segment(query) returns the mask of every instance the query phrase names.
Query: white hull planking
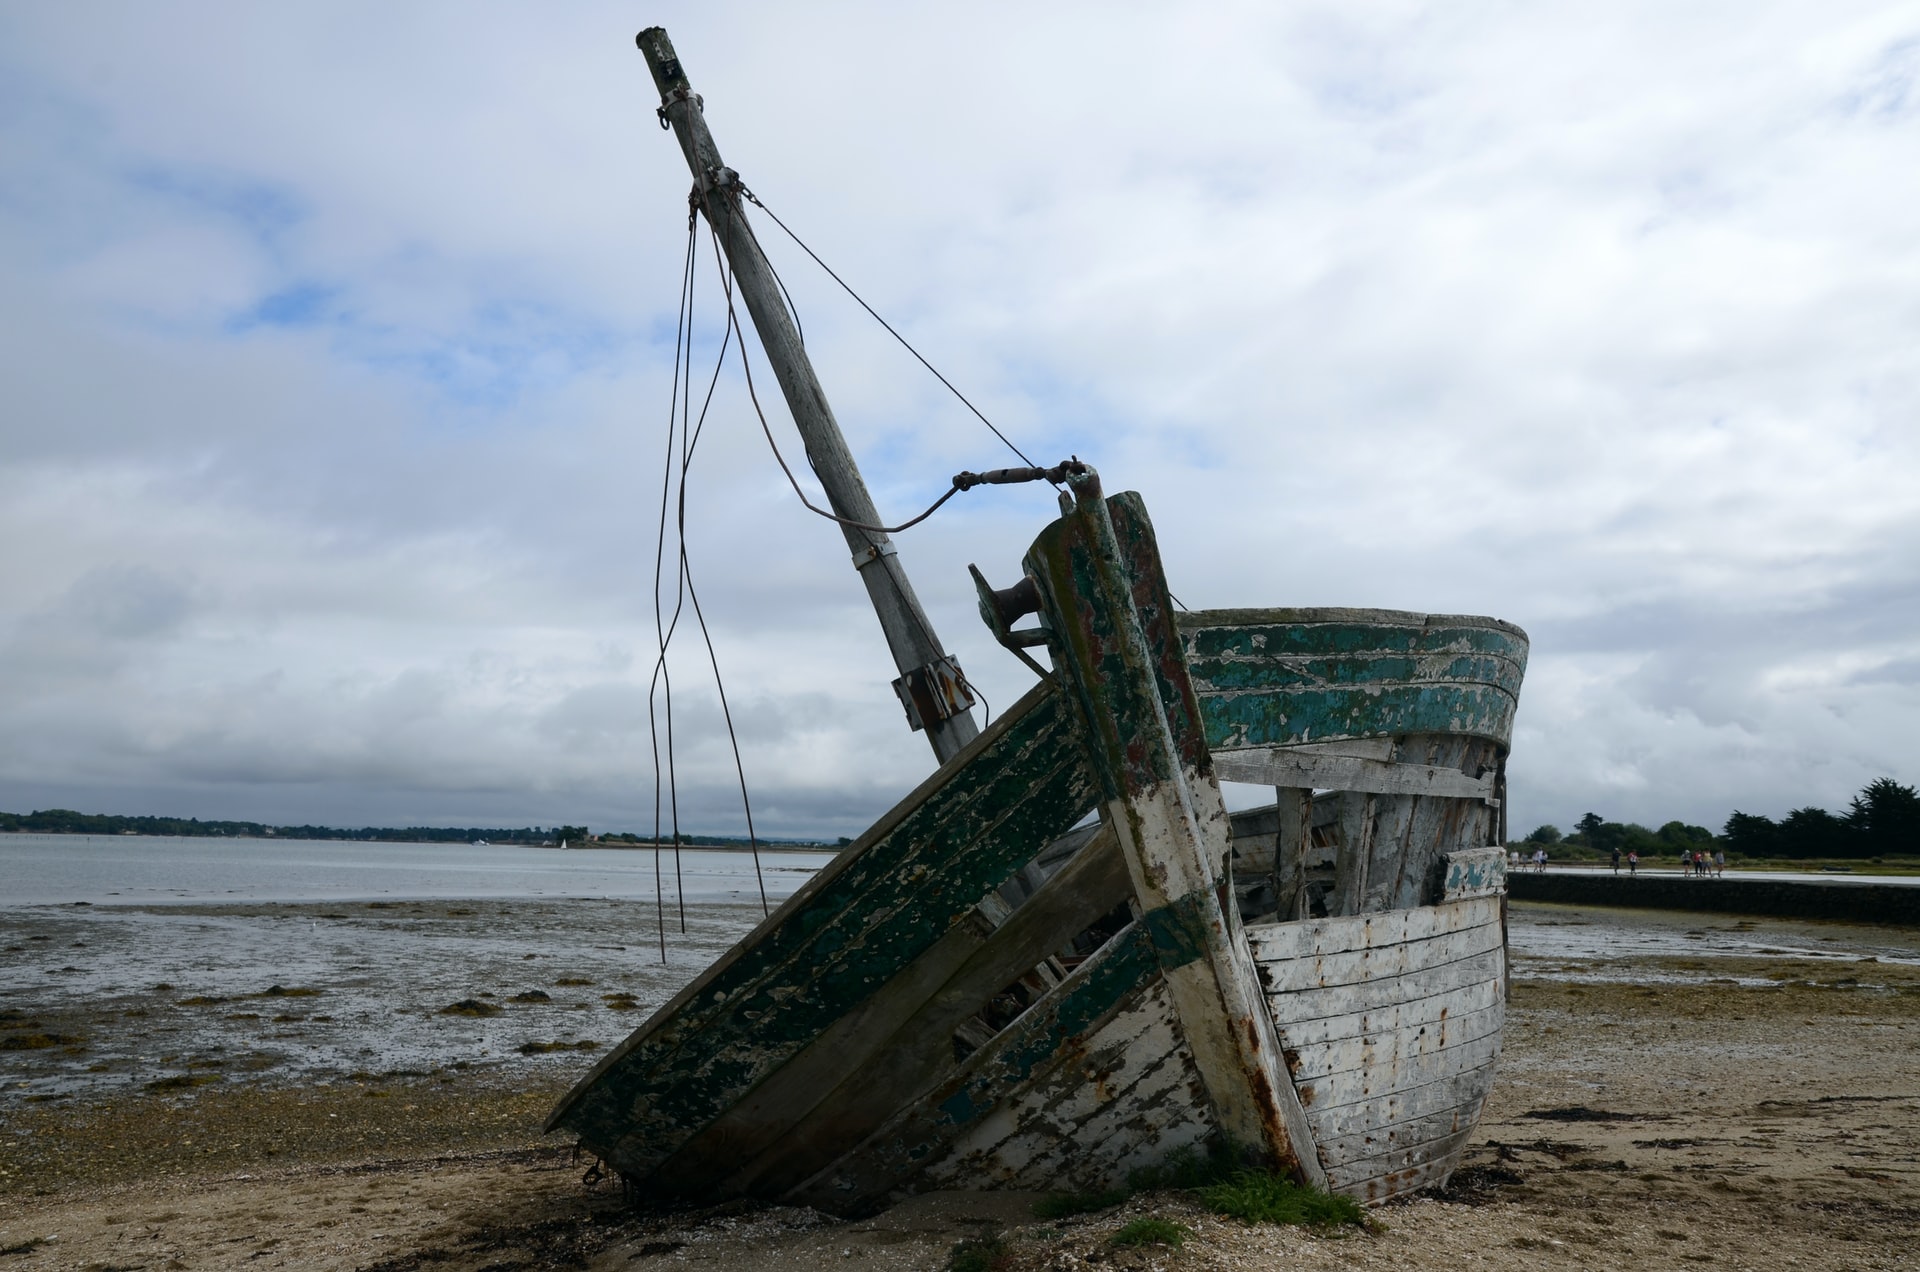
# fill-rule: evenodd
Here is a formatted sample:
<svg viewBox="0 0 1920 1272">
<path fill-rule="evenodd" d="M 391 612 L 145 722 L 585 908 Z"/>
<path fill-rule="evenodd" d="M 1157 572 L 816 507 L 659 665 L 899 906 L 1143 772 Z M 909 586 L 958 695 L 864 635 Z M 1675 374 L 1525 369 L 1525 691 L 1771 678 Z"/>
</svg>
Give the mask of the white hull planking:
<svg viewBox="0 0 1920 1272">
<path fill-rule="evenodd" d="M 1331 1188 L 1372 1203 L 1441 1182 L 1452 1172 L 1492 1086 L 1504 1022 L 1505 941 L 1501 894 L 1490 893 L 1405 910 L 1248 927 L 1245 933 Z"/>
</svg>

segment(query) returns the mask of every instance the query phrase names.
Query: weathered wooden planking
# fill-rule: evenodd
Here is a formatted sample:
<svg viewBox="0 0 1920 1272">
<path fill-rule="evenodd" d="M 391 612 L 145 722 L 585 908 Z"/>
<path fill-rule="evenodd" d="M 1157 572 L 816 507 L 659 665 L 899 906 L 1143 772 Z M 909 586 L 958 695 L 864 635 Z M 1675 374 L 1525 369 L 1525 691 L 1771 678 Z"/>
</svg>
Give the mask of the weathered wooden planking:
<svg viewBox="0 0 1920 1272">
<path fill-rule="evenodd" d="M 1398 883 L 1385 885 L 1382 854 L 1394 852 L 1395 845 L 1377 842 L 1370 895 L 1388 906 L 1440 901 L 1447 854 L 1467 848 L 1487 846 L 1498 840 L 1499 797 L 1477 800 L 1418 797 L 1374 796 L 1410 803 L 1406 834 L 1399 844 Z M 1402 738 L 1395 753 L 1405 762 L 1433 764 L 1491 776 L 1497 797 L 1504 789 L 1505 742 L 1486 738 L 1452 735 Z"/>
<path fill-rule="evenodd" d="M 1271 998 L 1304 990 L 1347 987 L 1376 983 L 1410 974 L 1417 976 L 1429 969 L 1501 947 L 1502 939 L 1498 926 L 1483 924 L 1405 942 L 1269 963 L 1261 970 Z"/>
<path fill-rule="evenodd" d="M 1129 892 L 1126 870 L 1109 835 L 1097 835 L 1004 924 L 995 929 L 977 912 L 965 915 L 916 960 L 682 1146 L 660 1169 L 679 1192 L 777 1196 L 780 1190 L 808 1177 L 877 1125 L 899 1104 L 953 1067 L 951 1034 L 1003 987 L 1059 948 L 1063 932 L 1077 932 L 1122 902 Z"/>
<path fill-rule="evenodd" d="M 1309 1112 L 1315 1125 L 1316 1142 L 1330 1142 L 1460 1106 L 1489 1092 L 1497 1065 L 1498 1046 L 1476 1066 L 1462 1069 L 1446 1077 L 1408 1089 L 1357 1102 Z"/>
<path fill-rule="evenodd" d="M 1168 1154 L 1204 1139 L 1213 1129 L 1207 1093 L 1179 1031 L 1163 982 L 1154 982 L 1137 1002 L 1122 1010 L 1086 1040 L 1083 1053 L 1000 1105 L 959 1139 L 945 1156 L 927 1168 L 923 1182 L 940 1187 L 977 1186 L 984 1181 L 1019 1190 L 1106 1189 L 1123 1183 L 1129 1171 L 1164 1160 Z"/>
<path fill-rule="evenodd" d="M 1250 965 L 1235 938 L 1236 915 L 1227 913 L 1217 889 L 1217 870 L 1230 851 L 1229 824 L 1198 717 L 1150 520 L 1136 493 L 1104 498 L 1096 473 L 1086 469 L 1067 476 L 1074 498 L 1072 509 L 1038 535 L 1023 564 L 1038 593 L 1050 651 L 1073 698 L 1082 708 L 1090 762 L 1100 779 L 1103 821 L 1112 827 L 1124 854 L 1174 1011 L 1210 1098 L 1215 1123 L 1224 1136 L 1252 1147 L 1308 1184 L 1321 1182 L 1304 1115 L 1284 1068 L 1278 1041 Z"/>
<path fill-rule="evenodd" d="M 1292 1017 L 1285 1024 L 1291 1046 L 1300 1048 L 1340 1042 L 1352 1038 L 1380 1035 L 1411 1026 L 1429 1025 L 1445 1018 L 1479 1011 L 1500 1001 L 1505 994 L 1501 980 L 1482 978 L 1431 993 L 1429 983 L 1403 987 L 1414 997 L 1407 1001 L 1368 1011 L 1354 1011 L 1307 1019 Z"/>
<path fill-rule="evenodd" d="M 1517 694 L 1525 668 L 1528 642 L 1524 632 L 1512 624 L 1480 616 L 1435 615 L 1399 610 L 1341 607 L 1226 609 L 1181 612 L 1177 617 L 1196 684 L 1216 688 L 1386 684 L 1467 679 L 1484 680 Z M 1492 667 L 1462 670 L 1462 660 Z"/>
<path fill-rule="evenodd" d="M 1381 981 L 1301 990 L 1268 996 L 1276 1021 L 1295 1022 L 1378 1011 L 1466 985 L 1502 979 L 1504 972 L 1504 950 L 1496 948 L 1451 963 L 1425 968 L 1418 977 L 1392 977 Z"/>
<path fill-rule="evenodd" d="M 1375 1104 L 1383 1098 L 1449 1080 L 1456 1074 L 1473 1070 L 1499 1054 L 1501 1041 L 1498 1020 L 1493 1031 L 1454 1041 L 1442 1048 L 1364 1061 L 1360 1066 L 1321 1077 L 1299 1083 L 1302 1101 L 1308 1105 L 1310 1120 L 1348 1108 Z M 1503 1015 L 1503 1007 L 1492 1010 Z"/>
<path fill-rule="evenodd" d="M 1460 1147 L 1452 1143 L 1456 1136 L 1471 1136 L 1484 1102 L 1483 1097 L 1470 1095 L 1459 1105 L 1348 1136 L 1334 1137 L 1321 1147 L 1325 1153 L 1343 1163 L 1333 1171 L 1351 1182 L 1389 1173 L 1416 1163 L 1420 1155 L 1432 1156 L 1441 1146 Z"/>
<path fill-rule="evenodd" d="M 1443 886 L 1443 899 L 1449 902 L 1484 896 L 1498 896 L 1504 893 L 1506 885 L 1507 849 L 1495 846 L 1458 851 L 1448 854 Z"/>
<path fill-rule="evenodd" d="M 1505 1017 L 1502 897 L 1494 894 L 1392 912 L 1250 927 L 1246 933 L 1268 993 L 1329 1186 L 1371 1202 L 1435 1183 L 1448 1175 L 1490 1089 Z"/>
<path fill-rule="evenodd" d="M 897 1111 L 886 1123 L 819 1173 L 785 1194 L 789 1202 L 842 1212 L 875 1204 L 898 1191 L 911 1191 L 914 1174 L 942 1156 L 974 1126 L 1045 1079 L 1059 1066 L 1075 1064 L 1088 1038 L 1124 1009 L 1142 999 L 1152 987 L 1158 967 L 1151 936 L 1143 925 L 1135 922 L 1111 939 L 987 1045 L 970 1055 L 951 1075 Z"/>
<path fill-rule="evenodd" d="M 1527 655 L 1527 638 L 1519 628 L 1488 618 L 1425 615 L 1396 611 L 1340 609 L 1202 611 L 1178 616 L 1208 744 L 1215 749 L 1292 746 L 1307 743 L 1408 734 L 1455 734 L 1508 742 Z"/>
<path fill-rule="evenodd" d="M 547 1127 L 575 1130 L 583 1143 L 636 1181 L 643 1181 L 684 1142 L 932 946 L 956 919 L 1087 812 L 1096 798 L 1075 713 L 1050 683 L 1042 682 L 951 763 L 941 769 L 590 1072 L 557 1107 Z"/>
<path fill-rule="evenodd" d="M 1336 1171 L 1329 1172 L 1329 1184 L 1338 1190 L 1370 1204 L 1443 1183 L 1470 1142 L 1478 1115 L 1478 1104 L 1457 1111 L 1465 1115 L 1463 1128 L 1433 1140 L 1384 1148 L 1354 1161 Z"/>
<path fill-rule="evenodd" d="M 996 930 L 976 937 L 971 923 L 961 922 L 923 957 L 693 1141 L 687 1149 L 702 1148 L 726 1183 L 719 1191 L 777 1197 L 808 1179 L 869 1135 L 903 1105 L 955 1069 L 952 1035 L 995 994 L 1132 894 L 1127 871 L 1110 832 L 1103 827 L 1084 842 L 1081 850 Z M 667 1164 L 677 1181 L 695 1168 L 684 1153 Z"/>
<path fill-rule="evenodd" d="M 1334 917 L 1290 923 L 1249 925 L 1244 932 L 1257 961 L 1263 965 L 1324 957 L 1347 952 L 1395 947 L 1445 934 L 1498 924 L 1499 916 L 1498 897 L 1360 915 Z"/>
<path fill-rule="evenodd" d="M 1496 1001 L 1467 1014 L 1450 1012 L 1438 1019 L 1373 1030 L 1350 1037 L 1310 1045 L 1288 1037 L 1290 1054 L 1299 1058 L 1291 1067 L 1297 1083 L 1397 1069 L 1417 1059 L 1433 1056 L 1501 1031 L 1504 1021 L 1505 1003 Z"/>
<path fill-rule="evenodd" d="M 1300 754 L 1298 748 L 1264 747 L 1239 750 L 1222 750 L 1214 756 L 1215 771 L 1220 780 L 1285 788 L 1355 791 L 1383 794 L 1425 795 L 1484 800 L 1493 798 L 1493 775 L 1474 777 L 1452 767 L 1394 762 L 1331 754 Z"/>
</svg>

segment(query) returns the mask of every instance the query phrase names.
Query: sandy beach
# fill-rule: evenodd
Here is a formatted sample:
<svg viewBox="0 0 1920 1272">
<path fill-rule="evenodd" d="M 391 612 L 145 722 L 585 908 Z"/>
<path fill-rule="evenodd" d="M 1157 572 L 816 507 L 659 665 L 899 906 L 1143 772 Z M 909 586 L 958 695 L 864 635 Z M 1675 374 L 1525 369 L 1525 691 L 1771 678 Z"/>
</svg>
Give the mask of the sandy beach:
<svg viewBox="0 0 1920 1272">
<path fill-rule="evenodd" d="M 512 1004 L 509 959 L 421 992 L 398 1025 L 431 1032 L 439 1000 L 459 991 L 504 1000 L 489 1057 L 452 1060 L 466 1041 L 342 1073 L 312 1047 L 296 1063 L 174 1064 L 163 1077 L 115 1075 L 130 1029 L 155 1029 L 207 1011 L 182 990 L 26 1002 L 10 994 L 0 1029 L 8 1091 L 0 1110 L 0 1270 L 230 1268 L 411 1269 L 634 1268 L 638 1267 L 943 1269 L 956 1242 L 999 1237 L 1008 1269 L 1141 1268 L 1903 1268 L 1920 1266 L 1920 931 L 1665 913 L 1515 906 L 1515 987 L 1500 1081 L 1467 1164 L 1446 1192 L 1376 1209 L 1372 1229 L 1327 1233 L 1246 1226 L 1203 1213 L 1185 1194 L 1142 1194 L 1120 1208 L 1048 1223 L 1033 1216 L 1031 1195 L 933 1195 L 851 1224 L 808 1212 L 734 1205 L 703 1212 L 639 1213 L 566 1144 L 540 1138 L 541 1117 L 587 1057 L 519 1049 L 513 1040 L 611 1042 L 641 1016 L 608 1006 L 614 995 L 668 993 L 676 968 L 630 989 L 612 988 L 613 966 L 543 968 L 543 980 L 594 980 L 594 985 L 548 988 L 549 1002 Z M 1183 1248 L 1118 1249 L 1107 1238 L 1141 1214 L 1164 1216 L 1191 1231 Z M 8 943 L 35 952 L 71 935 L 69 916 L 40 910 L 9 916 Z M 237 1029 L 312 1008 L 311 1002 L 221 1003 Z M 748 917 L 705 917 L 709 943 Z M 318 983 L 338 1006 L 362 1010 L 343 988 Z M 188 1029 L 189 1045 L 226 1035 Z M 103 1064 L 91 1087 L 73 1075 Z"/>
</svg>

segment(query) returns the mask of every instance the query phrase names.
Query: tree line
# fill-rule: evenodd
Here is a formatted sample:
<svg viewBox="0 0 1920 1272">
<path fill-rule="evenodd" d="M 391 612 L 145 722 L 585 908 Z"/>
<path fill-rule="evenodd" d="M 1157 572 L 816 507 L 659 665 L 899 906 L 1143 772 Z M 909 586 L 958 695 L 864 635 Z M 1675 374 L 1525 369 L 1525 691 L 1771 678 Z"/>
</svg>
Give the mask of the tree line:
<svg viewBox="0 0 1920 1272">
<path fill-rule="evenodd" d="M 1610 822 L 1591 812 L 1583 816 L 1572 833 L 1563 836 L 1557 827 L 1543 824 L 1522 841 L 1546 846 L 1565 843 L 1606 853 L 1636 851 L 1643 857 L 1720 849 L 1749 858 L 1850 859 L 1920 855 L 1920 791 L 1886 777 L 1869 782 L 1852 800 L 1847 811 L 1839 814 L 1811 806 L 1793 810 L 1780 820 L 1735 810 L 1718 836 L 1707 828 L 1672 820 L 1655 830 L 1635 823 Z"/>
<path fill-rule="evenodd" d="M 46 809 L 23 814 L 0 812 L 0 831 L 106 835 L 128 834 L 185 837 L 273 837 L 319 840 L 376 840 L 392 842 L 470 842 L 484 838 L 492 842 L 540 844 L 555 841 L 554 832 L 541 826 L 514 828 L 458 827 L 370 827 L 348 828 L 314 825 L 272 825 L 250 821 L 84 813 L 66 809 Z"/>
<path fill-rule="evenodd" d="M 591 835 L 586 825 L 534 826 L 515 828 L 485 827 L 370 827 L 346 828 L 315 825 L 271 825 L 259 822 L 137 815 L 89 814 L 66 809 L 48 809 L 22 814 L 0 811 L 0 832 L 191 837 L 225 837 L 396 842 L 450 842 L 543 845 L 564 842 L 579 844 L 597 838 L 600 843 L 651 844 L 653 839 L 628 832 Z M 746 838 L 682 834 L 677 841 L 687 847 L 745 847 L 749 842 Z"/>
</svg>

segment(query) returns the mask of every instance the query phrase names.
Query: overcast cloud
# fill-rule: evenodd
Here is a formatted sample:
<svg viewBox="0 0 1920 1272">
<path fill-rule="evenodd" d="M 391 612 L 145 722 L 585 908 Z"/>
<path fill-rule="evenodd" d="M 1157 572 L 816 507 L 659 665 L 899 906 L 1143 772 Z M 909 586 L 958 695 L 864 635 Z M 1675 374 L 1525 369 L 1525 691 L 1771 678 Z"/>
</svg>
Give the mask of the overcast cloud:
<svg viewBox="0 0 1920 1272">
<path fill-rule="evenodd" d="M 1219 5 L 1171 18 L 1163 6 L 633 5 L 8 5 L 0 28 L 0 806 L 353 823 L 651 825 L 651 565 L 688 179 L 631 36 L 650 21 L 669 27 L 729 163 L 1036 459 L 1078 454 L 1149 502 L 1176 593 L 1190 606 L 1350 604 L 1500 616 L 1534 640 L 1511 766 L 1514 831 L 1587 812 L 1650 823 L 1843 804 L 1871 778 L 1920 771 L 1920 10 L 1909 4 Z M 837 531 L 797 507 L 729 373 L 691 474 L 690 553 L 728 686 L 763 833 L 852 835 L 932 767 L 886 686 L 892 670 Z M 916 512 L 955 470 L 1012 458 L 803 260 L 769 236 L 829 393 L 885 512 Z M 969 493 L 900 543 L 936 627 L 998 708 L 1031 680 L 974 617 L 967 561 L 1004 584 L 1052 506 L 1043 487 Z M 697 641 L 674 661 L 683 816 L 698 831 L 741 829 L 727 740 Z M 710 269 L 699 286 L 700 360 L 714 355 L 718 290 Z"/>
</svg>

